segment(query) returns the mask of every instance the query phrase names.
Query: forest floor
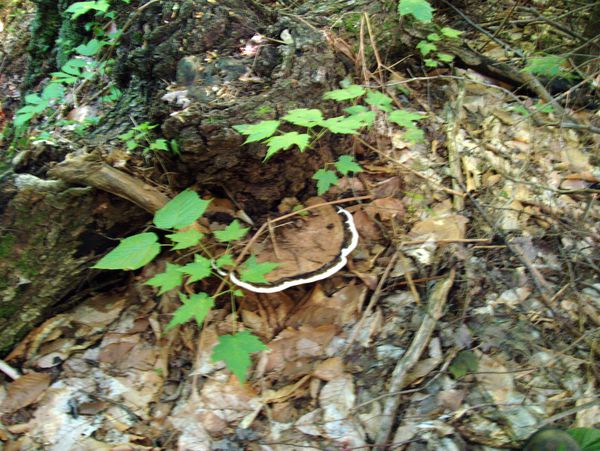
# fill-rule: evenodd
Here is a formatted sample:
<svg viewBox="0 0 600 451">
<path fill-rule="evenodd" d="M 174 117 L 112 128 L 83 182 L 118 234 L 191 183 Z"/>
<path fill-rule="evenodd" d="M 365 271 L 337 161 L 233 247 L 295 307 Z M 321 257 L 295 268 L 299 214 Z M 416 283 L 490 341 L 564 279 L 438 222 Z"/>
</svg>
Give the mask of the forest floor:
<svg viewBox="0 0 600 451">
<path fill-rule="evenodd" d="M 390 449 L 439 450 L 517 448 L 540 427 L 600 427 L 599 371 L 600 281 L 600 163 L 598 135 L 556 126 L 554 113 L 527 114 L 534 102 L 514 95 L 473 71 L 457 69 L 420 78 L 394 77 L 419 103 L 415 110 L 427 114 L 426 143 L 411 143 L 380 117 L 368 133 L 352 139 L 348 149 L 365 170 L 344 179 L 326 194 L 326 200 L 369 196 L 345 207 L 352 215 L 361 239 L 346 268 L 327 280 L 272 294 L 247 293 L 237 304 L 237 324 L 230 304 L 217 305 L 202 332 L 189 323 L 164 334 L 164 329 L 178 302 L 171 292 L 158 296 L 143 282 L 164 268 L 164 259 L 149 265 L 123 288 L 92 296 L 80 305 L 48 320 L 29 334 L 5 360 L 4 372 L 10 374 L 10 364 L 20 369 L 12 383 L 0 387 L 3 449 L 91 450 L 168 449 L 203 450 L 367 450 L 376 442 Z M 220 363 L 209 360 L 218 336 L 240 328 L 252 330 L 271 350 L 255 354 L 249 380 L 244 386 Z M 240 213 L 228 199 L 212 201 L 235 218 Z M 593 112 L 580 111 L 576 116 L 581 123 L 594 122 Z"/>
</svg>

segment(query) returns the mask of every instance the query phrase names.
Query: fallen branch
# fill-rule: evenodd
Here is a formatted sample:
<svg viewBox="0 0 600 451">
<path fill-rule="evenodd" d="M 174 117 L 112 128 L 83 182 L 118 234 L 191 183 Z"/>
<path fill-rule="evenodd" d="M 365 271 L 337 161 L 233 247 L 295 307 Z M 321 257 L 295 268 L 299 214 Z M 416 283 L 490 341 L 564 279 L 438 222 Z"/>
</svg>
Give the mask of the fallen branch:
<svg viewBox="0 0 600 451">
<path fill-rule="evenodd" d="M 410 346 L 396 366 L 392 374 L 388 390 L 389 393 L 399 392 L 404 386 L 405 380 L 409 372 L 419 360 L 423 352 L 425 351 L 438 320 L 442 315 L 444 307 L 446 303 L 449 291 L 453 284 L 455 276 L 455 269 L 452 269 L 448 277 L 444 280 L 437 283 L 430 294 L 426 314 L 420 327 L 414 337 Z M 396 415 L 400 402 L 400 396 L 392 396 L 386 401 L 381 418 L 381 423 L 376 440 L 376 449 L 383 451 L 385 448 L 395 421 Z"/>
<path fill-rule="evenodd" d="M 90 186 L 108 192 L 131 202 L 152 214 L 159 210 L 168 202 L 169 198 L 151 185 L 145 183 L 140 180 L 104 163 L 97 154 L 83 154 L 66 159 L 48 171 L 48 176 L 63 180 L 69 183 Z"/>
</svg>

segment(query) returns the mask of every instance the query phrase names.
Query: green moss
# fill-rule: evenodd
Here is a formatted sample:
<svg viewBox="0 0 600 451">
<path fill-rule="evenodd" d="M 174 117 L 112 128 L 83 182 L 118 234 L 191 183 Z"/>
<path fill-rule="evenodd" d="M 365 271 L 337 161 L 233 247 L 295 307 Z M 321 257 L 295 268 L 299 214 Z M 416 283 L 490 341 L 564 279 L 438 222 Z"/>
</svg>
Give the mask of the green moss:
<svg viewBox="0 0 600 451">
<path fill-rule="evenodd" d="M 341 28 L 348 32 L 355 33 L 360 30 L 360 24 L 362 13 L 350 13 L 344 15 L 341 20 Z"/>
<path fill-rule="evenodd" d="M 0 304 L 0 319 L 7 319 L 12 317 L 19 310 L 20 306 L 16 303 L 4 303 Z"/>
<path fill-rule="evenodd" d="M 37 5 L 36 15 L 32 23 L 31 32 L 31 38 L 27 49 L 30 56 L 29 72 L 24 83 L 24 88 L 28 89 L 35 85 L 39 80 L 50 72 L 58 69 L 67 61 L 74 48 L 82 42 L 83 38 L 76 21 L 72 21 L 70 15 L 63 12 L 72 3 L 68 0 L 33 0 Z M 55 64 L 47 64 L 54 59 Z"/>
<path fill-rule="evenodd" d="M 43 76 L 45 72 L 56 68 L 54 67 L 48 67 L 45 63 L 52 52 L 55 42 L 57 38 L 61 22 L 61 16 L 58 9 L 58 5 L 56 1 L 42 0 L 34 0 L 38 7 L 31 28 L 31 38 L 27 49 L 31 59 L 29 66 L 29 72 L 24 83 L 24 88 L 28 89 L 35 85 L 39 78 Z"/>
<path fill-rule="evenodd" d="M 274 113 L 274 108 L 268 105 L 264 105 L 262 106 L 261 106 L 255 110 L 252 116 L 258 118 L 265 117 L 263 116 L 268 116 Z"/>
<path fill-rule="evenodd" d="M 7 236 L 0 237 L 0 258 L 4 258 L 10 254 L 14 244 L 15 238 L 13 235 L 5 235 Z"/>
</svg>

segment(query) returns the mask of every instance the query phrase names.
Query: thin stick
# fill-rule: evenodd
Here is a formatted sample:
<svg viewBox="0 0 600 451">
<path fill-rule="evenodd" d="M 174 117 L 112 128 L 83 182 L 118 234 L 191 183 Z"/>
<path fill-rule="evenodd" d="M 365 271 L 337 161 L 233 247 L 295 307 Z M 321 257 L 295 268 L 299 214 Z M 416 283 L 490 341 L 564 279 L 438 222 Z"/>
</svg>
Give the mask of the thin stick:
<svg viewBox="0 0 600 451">
<path fill-rule="evenodd" d="M 441 318 L 447 299 L 450 289 L 453 284 L 456 272 L 454 267 L 447 278 L 437 283 L 431 293 L 429 297 L 427 312 L 423 319 L 420 327 L 413 339 L 410 346 L 396 366 L 393 372 L 389 385 L 389 392 L 400 392 L 404 386 L 404 382 L 408 373 L 419 360 L 422 354 L 425 350 L 439 318 Z M 400 403 L 400 396 L 392 396 L 386 400 L 381 418 L 381 424 L 377 436 L 375 450 L 384 451 L 396 418 L 396 413 Z"/>
<path fill-rule="evenodd" d="M 385 269 L 378 282 L 378 284 L 371 298 L 358 323 L 355 325 L 346 345 L 342 352 L 342 356 L 346 355 L 356 338 L 364 323 L 366 318 L 371 314 L 374 306 L 378 301 L 381 296 L 384 286 L 391 272 L 400 253 L 400 251 L 396 250 Z"/>
<path fill-rule="evenodd" d="M 493 240 L 490 238 L 484 238 L 482 239 L 449 239 L 427 240 L 420 240 L 406 241 L 399 243 L 403 246 L 417 245 L 427 243 L 437 243 L 441 244 L 456 243 L 487 243 Z M 504 247 L 503 245 L 499 247 Z"/>
<path fill-rule="evenodd" d="M 449 168 L 452 178 L 452 186 L 454 190 L 458 191 L 464 180 L 463 174 L 461 170 L 460 151 L 457 137 L 459 133 L 460 125 L 463 115 L 463 103 L 465 92 L 464 81 L 458 81 L 458 94 L 453 105 L 447 105 L 446 131 Z M 465 207 L 464 196 L 453 195 L 453 208 L 458 212 L 463 211 Z"/>
<path fill-rule="evenodd" d="M 1 371 L 6 375 L 12 379 L 15 380 L 19 379 L 21 376 L 18 370 L 15 369 L 9 365 L 3 360 L 0 360 L 0 371 Z"/>
<path fill-rule="evenodd" d="M 424 175 L 395 159 L 387 155 L 378 149 L 362 139 L 360 137 L 354 136 L 354 139 L 358 140 L 362 144 L 385 158 L 391 161 L 403 169 L 424 180 L 442 190 L 450 194 L 464 196 L 464 193 L 444 187 L 444 186 L 430 179 Z"/>
<path fill-rule="evenodd" d="M 399 257 L 406 271 L 404 275 L 406 279 L 406 281 L 413 296 L 414 300 L 417 305 L 421 303 L 420 296 L 416 288 L 414 281 L 412 277 L 412 272 L 407 268 L 410 268 L 410 264 L 408 260 L 403 253 L 399 253 Z"/>
</svg>

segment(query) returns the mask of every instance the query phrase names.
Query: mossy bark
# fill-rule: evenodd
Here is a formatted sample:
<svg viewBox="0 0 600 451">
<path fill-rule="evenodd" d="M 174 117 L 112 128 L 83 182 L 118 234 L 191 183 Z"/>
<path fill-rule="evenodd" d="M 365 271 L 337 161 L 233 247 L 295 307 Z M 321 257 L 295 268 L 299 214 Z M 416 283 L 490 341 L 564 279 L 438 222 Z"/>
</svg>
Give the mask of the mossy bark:
<svg viewBox="0 0 600 451">
<path fill-rule="evenodd" d="M 97 253 L 112 247 L 115 243 L 106 237 L 130 232 L 135 223 L 140 224 L 148 217 L 127 203 L 85 187 L 70 187 L 59 181 L 44 180 L 28 174 L 9 174 L 4 177 L 0 186 L 0 353 L 6 352 L 16 340 L 52 313 L 64 308 L 69 299 L 88 286 L 89 268 Z"/>
</svg>

